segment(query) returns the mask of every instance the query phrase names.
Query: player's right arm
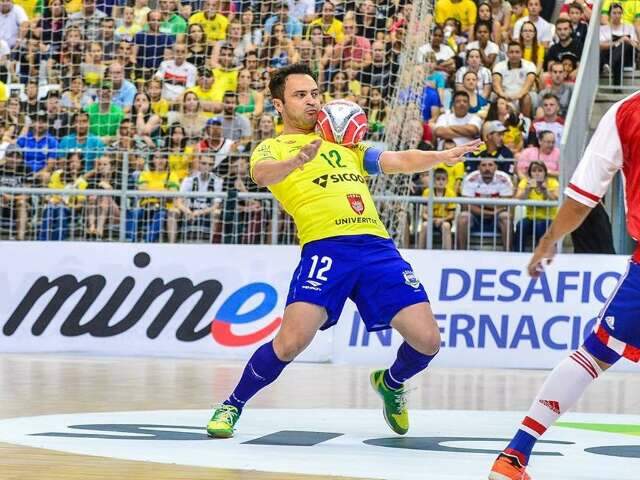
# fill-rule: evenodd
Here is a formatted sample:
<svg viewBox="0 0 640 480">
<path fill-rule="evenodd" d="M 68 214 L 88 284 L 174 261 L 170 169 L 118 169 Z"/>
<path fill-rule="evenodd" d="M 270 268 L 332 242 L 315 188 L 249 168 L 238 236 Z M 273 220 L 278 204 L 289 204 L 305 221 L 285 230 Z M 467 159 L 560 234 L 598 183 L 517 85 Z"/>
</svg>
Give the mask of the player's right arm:
<svg viewBox="0 0 640 480">
<path fill-rule="evenodd" d="M 598 204 L 606 192 L 615 174 L 622 166 L 623 160 L 621 143 L 616 120 L 617 113 L 620 102 L 609 109 L 601 119 L 588 146 L 565 191 L 566 198 L 549 228 L 540 241 L 528 265 L 529 274 L 534 277 L 538 277 L 541 273 L 545 262 L 550 263 L 555 254 L 555 245 L 566 235 L 571 233 L 581 225 L 594 207 Z"/>
<path fill-rule="evenodd" d="M 321 140 L 317 139 L 302 147 L 298 153 L 288 160 L 277 160 L 275 154 L 266 143 L 264 148 L 258 147 L 254 153 L 251 163 L 251 175 L 254 182 L 260 186 L 267 186 L 278 183 L 283 180 L 292 172 L 297 168 L 303 169 L 305 164 L 313 160 L 317 154 L 321 144 Z"/>
</svg>

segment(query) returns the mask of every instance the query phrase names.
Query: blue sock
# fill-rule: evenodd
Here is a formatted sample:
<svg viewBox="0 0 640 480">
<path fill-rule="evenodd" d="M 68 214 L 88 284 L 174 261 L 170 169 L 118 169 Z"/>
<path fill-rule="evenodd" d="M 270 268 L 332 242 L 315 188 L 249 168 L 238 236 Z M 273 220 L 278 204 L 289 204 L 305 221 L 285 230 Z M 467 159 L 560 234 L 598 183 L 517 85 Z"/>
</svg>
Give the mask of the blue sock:
<svg viewBox="0 0 640 480">
<path fill-rule="evenodd" d="M 519 460 L 522 466 L 526 466 L 527 464 L 533 448 L 537 440 L 537 438 L 530 434 L 520 429 L 519 429 L 514 437 L 505 450 L 504 453 L 516 456 Z"/>
<path fill-rule="evenodd" d="M 398 389 L 402 387 L 404 382 L 426 368 L 437 353 L 431 356 L 422 354 L 414 349 L 405 341 L 401 345 L 398 350 L 397 357 L 393 364 L 384 374 L 384 381 L 387 387 L 394 389 Z"/>
<path fill-rule="evenodd" d="M 223 404 L 234 405 L 240 412 L 247 401 L 253 397 L 258 391 L 275 381 L 282 371 L 290 362 L 283 362 L 277 357 L 273 348 L 273 342 L 270 341 L 257 349 L 248 362 L 238 384 L 229 398 Z"/>
</svg>

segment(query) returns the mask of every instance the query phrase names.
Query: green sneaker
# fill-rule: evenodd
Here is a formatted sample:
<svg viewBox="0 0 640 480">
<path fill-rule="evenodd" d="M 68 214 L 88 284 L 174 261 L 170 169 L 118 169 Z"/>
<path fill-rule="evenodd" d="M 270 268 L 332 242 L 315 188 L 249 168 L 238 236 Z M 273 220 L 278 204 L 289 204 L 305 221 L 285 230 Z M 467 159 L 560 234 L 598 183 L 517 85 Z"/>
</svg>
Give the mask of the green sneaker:
<svg viewBox="0 0 640 480">
<path fill-rule="evenodd" d="M 233 436 L 234 432 L 234 427 L 240 416 L 240 412 L 235 406 L 224 404 L 222 404 L 215 410 L 207 426 L 207 433 L 209 437 L 216 438 L 229 438 Z"/>
<path fill-rule="evenodd" d="M 378 370 L 371 373 L 370 378 L 371 384 L 373 388 L 380 396 L 383 400 L 383 414 L 386 421 L 390 428 L 396 433 L 402 435 L 408 432 L 409 426 L 409 422 L 408 411 L 406 407 L 406 391 L 404 386 L 397 390 L 390 389 L 384 382 L 384 374 L 385 370 Z"/>
</svg>

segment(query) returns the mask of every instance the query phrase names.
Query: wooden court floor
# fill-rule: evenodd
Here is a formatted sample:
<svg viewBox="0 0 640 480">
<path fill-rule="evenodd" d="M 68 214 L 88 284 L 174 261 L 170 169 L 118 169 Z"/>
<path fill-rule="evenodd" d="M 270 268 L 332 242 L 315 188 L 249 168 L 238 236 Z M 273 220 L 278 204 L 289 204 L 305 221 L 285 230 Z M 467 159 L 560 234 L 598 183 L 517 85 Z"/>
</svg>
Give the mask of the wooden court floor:
<svg viewBox="0 0 640 480">
<path fill-rule="evenodd" d="M 208 409 L 228 395 L 242 371 L 243 363 L 187 359 L 96 357 L 45 354 L 31 355 L 0 354 L 0 419 L 27 416 L 70 413 L 148 410 Z M 204 479 L 309 480 L 324 477 L 201 468 L 119 460 L 102 457 L 82 456 L 0 443 L 0 480 L 85 480 L 94 479 L 163 480 L 167 479 L 194 480 Z M 484 410 L 525 410 L 548 372 L 539 371 L 460 369 L 434 368 L 412 381 L 409 408 Z M 264 408 L 380 408 L 379 400 L 370 390 L 367 367 L 308 364 L 297 363 L 288 367 L 279 380 L 252 400 L 250 406 Z M 595 383 L 574 410 L 581 412 L 640 414 L 640 375 L 626 373 L 609 373 Z"/>
</svg>

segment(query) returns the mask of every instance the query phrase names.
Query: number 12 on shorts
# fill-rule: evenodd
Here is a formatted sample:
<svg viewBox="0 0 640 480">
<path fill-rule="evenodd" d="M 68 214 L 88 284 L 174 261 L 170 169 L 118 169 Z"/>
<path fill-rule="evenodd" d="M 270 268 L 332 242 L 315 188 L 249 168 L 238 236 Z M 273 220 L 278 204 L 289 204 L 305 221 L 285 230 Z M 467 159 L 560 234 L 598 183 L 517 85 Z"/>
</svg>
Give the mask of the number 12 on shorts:
<svg viewBox="0 0 640 480">
<path fill-rule="evenodd" d="M 327 281 L 328 279 L 324 274 L 330 270 L 332 266 L 332 259 L 327 256 L 323 256 L 321 259 L 318 255 L 314 255 L 311 257 L 312 265 L 308 275 L 309 279 L 314 279 L 321 281 Z M 318 265 L 321 267 L 317 269 Z"/>
</svg>

